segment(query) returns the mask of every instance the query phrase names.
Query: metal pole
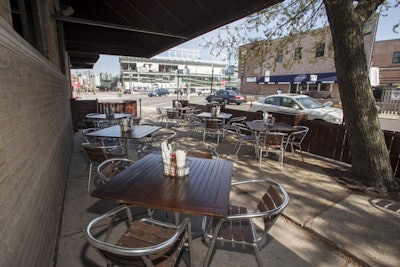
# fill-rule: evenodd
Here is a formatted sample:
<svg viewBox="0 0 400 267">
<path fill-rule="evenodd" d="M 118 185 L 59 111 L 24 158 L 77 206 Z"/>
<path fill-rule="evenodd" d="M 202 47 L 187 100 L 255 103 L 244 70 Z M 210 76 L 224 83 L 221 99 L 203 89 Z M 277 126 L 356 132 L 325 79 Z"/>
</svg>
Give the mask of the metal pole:
<svg viewBox="0 0 400 267">
<path fill-rule="evenodd" d="M 213 91 L 213 80 L 214 70 L 214 66 L 212 63 L 212 68 L 211 83 L 211 91 L 210 89 L 212 95 Z"/>
</svg>

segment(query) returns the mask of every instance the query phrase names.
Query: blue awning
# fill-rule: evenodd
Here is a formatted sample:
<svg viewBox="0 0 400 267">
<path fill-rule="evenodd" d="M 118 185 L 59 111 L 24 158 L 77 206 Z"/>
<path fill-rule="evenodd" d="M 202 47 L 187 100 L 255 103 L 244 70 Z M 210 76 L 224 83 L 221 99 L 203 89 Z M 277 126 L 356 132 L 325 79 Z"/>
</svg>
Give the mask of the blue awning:
<svg viewBox="0 0 400 267">
<path fill-rule="evenodd" d="M 326 82 L 337 82 L 336 72 L 332 72 L 330 73 L 321 73 L 307 74 L 285 75 L 274 75 L 269 77 L 269 81 L 267 80 L 266 82 L 265 76 L 260 77 L 260 78 L 257 82 L 257 84 L 279 83 L 298 83 L 317 82 L 321 83 Z M 315 81 L 315 76 L 316 74 L 317 78 Z"/>
</svg>

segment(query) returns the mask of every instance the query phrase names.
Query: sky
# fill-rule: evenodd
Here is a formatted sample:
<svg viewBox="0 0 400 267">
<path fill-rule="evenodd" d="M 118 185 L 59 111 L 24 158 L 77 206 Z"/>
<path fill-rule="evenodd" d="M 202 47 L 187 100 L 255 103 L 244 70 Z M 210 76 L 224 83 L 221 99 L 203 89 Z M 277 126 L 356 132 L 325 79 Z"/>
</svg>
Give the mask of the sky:
<svg viewBox="0 0 400 267">
<path fill-rule="evenodd" d="M 399 33 L 395 34 L 392 30 L 393 25 L 400 22 L 400 6 L 396 8 L 393 8 L 387 12 L 388 16 L 380 16 L 378 24 L 377 32 L 376 37 L 376 41 L 388 40 L 393 39 L 400 39 L 400 28 Z M 104 55 L 100 55 L 100 57 L 93 69 L 94 73 L 98 74 L 102 72 L 110 73 L 114 76 L 120 74 L 119 56 Z M 202 57 L 210 57 L 210 53 L 199 45 L 203 42 L 203 38 L 208 38 L 217 34 L 218 29 L 184 43 L 178 46 L 178 47 L 182 48 L 199 49 Z"/>
</svg>

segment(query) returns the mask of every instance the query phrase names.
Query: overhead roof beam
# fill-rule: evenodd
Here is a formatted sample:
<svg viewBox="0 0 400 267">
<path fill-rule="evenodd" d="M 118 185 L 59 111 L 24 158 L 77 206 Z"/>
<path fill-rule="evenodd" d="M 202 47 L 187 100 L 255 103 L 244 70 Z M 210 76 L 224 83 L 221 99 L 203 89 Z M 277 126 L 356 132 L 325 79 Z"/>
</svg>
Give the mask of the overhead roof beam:
<svg viewBox="0 0 400 267">
<path fill-rule="evenodd" d="M 58 16 L 54 16 L 56 20 L 67 22 L 94 26 L 107 28 L 121 30 L 135 32 L 146 34 L 175 38 L 184 40 L 188 40 L 189 38 L 185 36 L 169 33 L 158 32 L 140 29 L 133 27 L 129 27 L 117 24 L 108 23 L 90 20 L 72 17 Z"/>
</svg>

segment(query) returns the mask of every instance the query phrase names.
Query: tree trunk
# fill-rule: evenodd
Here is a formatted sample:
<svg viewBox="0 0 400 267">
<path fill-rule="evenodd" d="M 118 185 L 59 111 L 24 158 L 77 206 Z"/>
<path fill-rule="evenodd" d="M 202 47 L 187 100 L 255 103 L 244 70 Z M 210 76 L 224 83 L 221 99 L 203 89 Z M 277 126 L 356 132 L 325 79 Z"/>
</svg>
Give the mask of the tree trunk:
<svg viewBox="0 0 400 267">
<path fill-rule="evenodd" d="M 373 187 L 381 191 L 391 191 L 398 190 L 398 185 L 395 180 L 391 166 L 390 160 L 383 133 L 381 129 L 377 111 L 370 84 L 368 68 L 364 45 L 363 32 L 364 18 L 355 12 L 352 0 L 342 1 L 324 0 L 326 10 L 330 26 L 335 56 L 335 62 L 340 94 L 341 98 L 344 115 L 344 120 L 348 136 L 352 161 L 352 177 L 365 185 Z"/>
</svg>

